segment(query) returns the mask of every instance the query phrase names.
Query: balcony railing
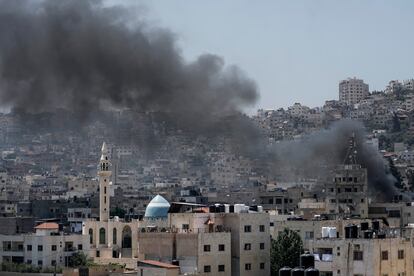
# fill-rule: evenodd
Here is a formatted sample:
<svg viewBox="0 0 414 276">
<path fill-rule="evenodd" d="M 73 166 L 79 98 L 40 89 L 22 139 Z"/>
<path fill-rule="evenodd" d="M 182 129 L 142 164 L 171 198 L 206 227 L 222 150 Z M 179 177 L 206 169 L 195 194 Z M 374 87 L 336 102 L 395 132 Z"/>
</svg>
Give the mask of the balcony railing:
<svg viewBox="0 0 414 276">
<path fill-rule="evenodd" d="M 207 228 L 187 228 L 189 229 L 183 228 L 171 228 L 153 227 L 155 228 L 149 227 L 145 227 L 147 228 L 140 228 L 137 232 L 144 233 L 216 233 L 231 232 L 231 229 L 227 227 L 215 227 L 211 229 Z"/>
</svg>

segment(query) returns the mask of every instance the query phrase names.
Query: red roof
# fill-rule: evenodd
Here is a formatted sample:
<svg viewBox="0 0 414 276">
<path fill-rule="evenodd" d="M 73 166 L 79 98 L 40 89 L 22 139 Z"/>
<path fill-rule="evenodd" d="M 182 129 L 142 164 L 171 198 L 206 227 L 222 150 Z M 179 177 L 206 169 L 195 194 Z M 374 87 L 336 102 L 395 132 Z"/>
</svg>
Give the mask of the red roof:
<svg viewBox="0 0 414 276">
<path fill-rule="evenodd" d="M 35 229 L 44 229 L 42 230 L 51 229 L 59 229 L 59 225 L 56 223 L 43 223 L 41 224 L 36 226 Z"/>
<path fill-rule="evenodd" d="M 179 268 L 179 266 L 174 265 L 157 261 L 151 260 L 141 260 L 140 263 L 142 263 L 150 265 L 164 268 L 168 269 L 172 269 Z"/>
</svg>

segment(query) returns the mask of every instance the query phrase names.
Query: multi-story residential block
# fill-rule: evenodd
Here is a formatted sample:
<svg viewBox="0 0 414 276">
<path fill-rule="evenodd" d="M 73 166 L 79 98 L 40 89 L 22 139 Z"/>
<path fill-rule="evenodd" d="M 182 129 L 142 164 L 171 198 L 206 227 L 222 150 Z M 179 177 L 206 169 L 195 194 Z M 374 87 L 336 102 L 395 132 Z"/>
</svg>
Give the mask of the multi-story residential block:
<svg viewBox="0 0 414 276">
<path fill-rule="evenodd" d="M 403 88 L 403 84 L 400 81 L 396 80 L 390 80 L 385 90 L 386 93 L 391 94 L 392 94 L 402 89 Z"/>
<path fill-rule="evenodd" d="M 352 78 L 348 78 L 348 79 L 340 81 L 339 84 L 339 101 L 347 104 L 348 105 L 352 105 L 356 104 L 369 95 L 369 85 L 365 83 L 362 79 Z"/>
<path fill-rule="evenodd" d="M 390 275 L 398 275 L 413 276 L 413 251 L 411 238 L 393 234 L 389 237 L 385 236 L 378 238 L 373 238 L 370 233 L 368 236 L 361 238 L 357 237 L 353 238 L 332 238 L 316 239 L 309 242 L 311 250 L 315 257 L 315 267 L 320 271 L 320 275 L 329 276 L 344 275 L 362 275 L 367 276 Z M 394 232 L 400 230 L 390 230 Z"/>
<path fill-rule="evenodd" d="M 35 232 L 31 233 L 8 235 L 0 235 L 0 253 L 2 262 L 24 263 L 42 267 L 52 267 L 56 266 L 61 267 L 68 265 L 70 256 L 72 256 L 74 252 L 79 251 L 89 252 L 89 248 L 88 237 L 83 235 L 69 235 L 59 232 L 59 226 L 55 223 L 43 223 L 35 227 Z"/>
</svg>

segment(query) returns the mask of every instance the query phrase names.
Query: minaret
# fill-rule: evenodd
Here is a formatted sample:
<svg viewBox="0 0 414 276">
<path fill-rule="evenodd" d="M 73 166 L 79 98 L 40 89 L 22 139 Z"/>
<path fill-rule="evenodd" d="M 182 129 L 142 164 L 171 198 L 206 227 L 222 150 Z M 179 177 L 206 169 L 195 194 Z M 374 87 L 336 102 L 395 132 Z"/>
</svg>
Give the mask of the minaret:
<svg viewBox="0 0 414 276">
<path fill-rule="evenodd" d="M 99 181 L 100 203 L 99 208 L 100 206 L 100 221 L 109 221 L 110 201 L 110 180 L 112 172 L 110 169 L 111 165 L 109 161 L 108 155 L 108 151 L 105 141 L 102 146 L 100 162 L 98 170 Z"/>
</svg>

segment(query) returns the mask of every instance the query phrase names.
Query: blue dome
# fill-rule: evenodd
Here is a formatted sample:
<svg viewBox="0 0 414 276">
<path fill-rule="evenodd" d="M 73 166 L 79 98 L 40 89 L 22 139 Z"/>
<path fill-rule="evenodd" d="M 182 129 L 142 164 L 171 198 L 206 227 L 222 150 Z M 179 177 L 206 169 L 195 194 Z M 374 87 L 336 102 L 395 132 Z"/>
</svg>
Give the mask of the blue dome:
<svg viewBox="0 0 414 276">
<path fill-rule="evenodd" d="M 170 207 L 169 203 L 166 199 L 159 195 L 157 195 L 151 200 L 146 209 L 145 214 L 145 218 L 151 218 L 155 219 L 160 218 L 167 218 L 168 216 L 168 211 Z"/>
</svg>

